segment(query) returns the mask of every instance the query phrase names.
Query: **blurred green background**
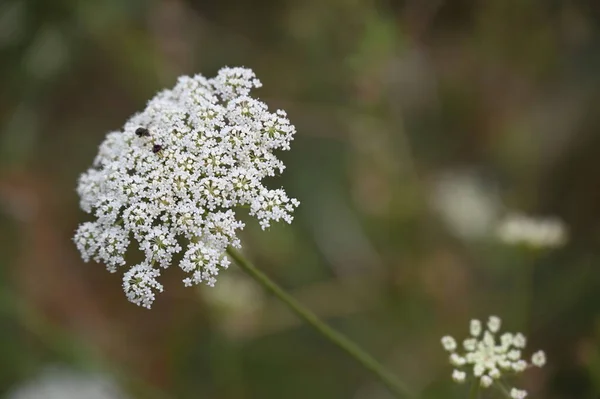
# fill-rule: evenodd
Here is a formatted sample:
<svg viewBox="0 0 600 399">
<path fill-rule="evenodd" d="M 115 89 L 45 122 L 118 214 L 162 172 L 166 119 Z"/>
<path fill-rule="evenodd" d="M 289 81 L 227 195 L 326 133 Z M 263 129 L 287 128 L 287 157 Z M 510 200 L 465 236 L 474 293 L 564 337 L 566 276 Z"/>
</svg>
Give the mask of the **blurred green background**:
<svg viewBox="0 0 600 399">
<path fill-rule="evenodd" d="M 530 350 L 545 349 L 550 363 L 542 369 L 528 371 L 515 383 L 537 398 L 599 398 L 600 392 L 600 8 L 598 0 L 466 0 L 396 1 L 320 0 L 204 1 L 182 0 L 0 0 L 0 397 L 12 398 L 18 387 L 61 369 L 70 382 L 57 379 L 54 389 L 94 375 L 110 386 L 100 398 L 218 398 L 226 399 L 387 398 L 391 397 L 364 369 L 304 325 L 232 266 L 214 288 L 185 289 L 175 267 L 164 275 L 165 291 L 149 311 L 128 303 L 120 287 L 122 276 L 109 274 L 102 265 L 82 263 L 71 239 L 77 224 L 90 219 L 79 209 L 75 186 L 78 175 L 89 167 L 106 132 L 120 128 L 157 90 L 173 86 L 178 75 L 200 73 L 212 77 L 222 65 L 252 67 L 265 86 L 254 93 L 274 108 L 286 109 L 298 132 L 290 152 L 281 154 L 288 167 L 279 182 L 302 203 L 291 226 L 277 225 L 264 233 L 250 219 L 243 233 L 244 252 L 263 270 L 306 305 L 357 342 L 427 398 L 466 398 L 468 388 L 451 382 L 451 368 L 438 340 L 444 334 L 466 337 L 469 319 L 497 313 L 508 330 L 526 332 Z M 536 253 L 502 245 L 488 233 L 499 217 L 510 210 L 561 217 L 568 226 L 570 239 L 564 248 Z M 70 393 L 22 398 L 97 398 L 74 388 Z M 525 292 L 520 281 L 532 279 Z"/>
</svg>

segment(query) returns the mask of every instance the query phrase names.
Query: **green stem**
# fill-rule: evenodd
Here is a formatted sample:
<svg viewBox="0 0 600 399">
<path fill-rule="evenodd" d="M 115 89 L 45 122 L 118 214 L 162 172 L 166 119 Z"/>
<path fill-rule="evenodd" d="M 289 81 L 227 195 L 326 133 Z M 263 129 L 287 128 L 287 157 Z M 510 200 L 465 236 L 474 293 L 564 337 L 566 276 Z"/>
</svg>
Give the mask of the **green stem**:
<svg viewBox="0 0 600 399">
<path fill-rule="evenodd" d="M 268 291 L 274 295 L 284 303 L 298 316 L 319 332 L 326 338 L 343 350 L 370 371 L 397 397 L 401 397 L 414 398 L 415 396 L 402 382 L 398 381 L 394 375 L 383 367 L 380 363 L 350 340 L 330 327 L 318 318 L 314 313 L 307 309 L 281 288 L 267 276 L 259 270 L 250 262 L 236 249 L 229 247 L 227 252 L 234 261 L 248 274 Z"/>
<path fill-rule="evenodd" d="M 480 386 L 480 382 L 479 379 L 477 379 L 472 382 L 469 394 L 469 399 L 476 399 L 478 396 Z"/>
<path fill-rule="evenodd" d="M 493 385 L 495 386 L 509 399 L 513 398 L 512 397 L 508 389 L 502 382 L 498 381 Z"/>
<path fill-rule="evenodd" d="M 528 331 L 533 308 L 534 275 L 537 258 L 537 254 L 536 250 L 527 248 L 525 256 L 525 264 L 520 267 L 519 274 L 518 288 L 519 294 L 517 295 L 521 302 L 516 304 L 516 308 L 520 309 L 519 314 L 518 326 L 526 335 Z"/>
</svg>

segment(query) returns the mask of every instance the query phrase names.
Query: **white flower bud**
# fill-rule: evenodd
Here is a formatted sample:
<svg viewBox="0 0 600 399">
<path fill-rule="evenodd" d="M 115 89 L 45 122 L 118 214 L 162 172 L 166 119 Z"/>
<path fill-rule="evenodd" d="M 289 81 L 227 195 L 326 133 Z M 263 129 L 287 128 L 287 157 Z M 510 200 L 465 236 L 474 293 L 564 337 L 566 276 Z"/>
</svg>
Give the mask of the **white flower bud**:
<svg viewBox="0 0 600 399">
<path fill-rule="evenodd" d="M 480 321 L 476 319 L 472 319 L 470 323 L 470 334 L 474 337 L 478 337 L 480 334 L 482 330 L 482 326 Z"/>
<path fill-rule="evenodd" d="M 546 357 L 544 351 L 538 351 L 532 355 L 531 362 L 534 365 L 538 367 L 542 367 L 545 365 L 546 361 Z"/>
<path fill-rule="evenodd" d="M 465 350 L 470 352 L 475 350 L 477 346 L 477 340 L 474 338 L 468 338 L 463 341 L 463 346 Z"/>
<path fill-rule="evenodd" d="M 462 366 L 466 363 L 466 359 L 463 357 L 462 357 L 455 353 L 452 353 L 450 356 L 450 363 L 455 366 Z"/>
<path fill-rule="evenodd" d="M 501 344 L 503 348 L 507 348 L 511 346 L 513 343 L 513 334 L 511 333 L 504 333 L 500 338 Z"/>
<path fill-rule="evenodd" d="M 525 348 L 526 344 L 526 337 L 521 333 L 517 333 L 513 338 L 513 345 L 518 348 Z"/>
<path fill-rule="evenodd" d="M 453 337 L 449 336 L 446 336 L 442 337 L 441 341 L 443 348 L 447 351 L 452 351 L 456 350 L 457 344 L 456 346 L 456 342 Z"/>
<path fill-rule="evenodd" d="M 487 388 L 492 385 L 493 381 L 493 380 L 490 376 L 486 375 L 483 375 L 480 379 L 480 384 L 482 387 Z"/>
<path fill-rule="evenodd" d="M 510 350 L 506 355 L 509 360 L 515 361 L 520 359 L 521 357 L 521 352 L 520 350 L 514 349 L 515 350 Z"/>
<path fill-rule="evenodd" d="M 499 369 L 495 368 L 491 368 L 489 372 L 490 377 L 497 379 L 501 377 L 501 373 Z"/>
<path fill-rule="evenodd" d="M 524 371 L 527 367 L 527 362 L 523 360 L 519 360 L 515 362 L 513 362 L 512 367 L 515 372 L 520 372 Z"/>
<path fill-rule="evenodd" d="M 525 399 L 527 395 L 527 393 L 525 390 L 521 390 L 514 388 L 512 388 L 510 392 L 510 395 L 512 399 Z"/>
<path fill-rule="evenodd" d="M 462 371 L 455 369 L 452 374 L 452 378 L 455 382 L 462 383 L 465 381 L 466 377 L 466 373 Z"/>
<path fill-rule="evenodd" d="M 476 377 L 481 377 L 483 374 L 485 370 L 485 368 L 482 364 L 478 363 L 474 365 L 473 371 L 473 375 Z"/>
<path fill-rule="evenodd" d="M 489 331 L 493 333 L 497 333 L 499 330 L 501 326 L 501 320 L 499 317 L 495 316 L 490 316 L 487 325 Z"/>
</svg>

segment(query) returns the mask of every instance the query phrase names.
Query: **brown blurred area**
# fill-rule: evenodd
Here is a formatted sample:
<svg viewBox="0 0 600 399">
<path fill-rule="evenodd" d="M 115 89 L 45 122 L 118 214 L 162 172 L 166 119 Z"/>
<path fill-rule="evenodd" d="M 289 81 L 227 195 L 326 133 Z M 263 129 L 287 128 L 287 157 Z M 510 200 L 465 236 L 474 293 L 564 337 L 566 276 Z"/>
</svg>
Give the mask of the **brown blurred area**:
<svg viewBox="0 0 600 399">
<path fill-rule="evenodd" d="M 149 312 L 126 301 L 121 289 L 121 274 L 109 274 L 102 265 L 83 263 L 71 239 L 78 224 L 90 219 L 79 208 L 75 187 L 78 176 L 89 167 L 106 132 L 117 130 L 159 90 L 173 85 L 178 75 L 200 73 L 212 77 L 222 65 L 252 67 L 264 85 L 256 94 L 272 108 L 285 108 L 298 131 L 290 153 L 281 154 L 287 167 L 279 183 L 302 202 L 292 226 L 276 225 L 265 233 L 250 219 L 243 234 L 244 252 L 268 274 L 317 313 L 358 342 L 428 398 L 465 398 L 467 388 L 453 384 L 439 339 L 444 334 L 466 335 L 469 318 L 498 314 L 508 329 L 527 332 L 532 351 L 542 347 L 548 353 L 549 365 L 518 380 L 538 398 L 597 398 L 600 393 L 600 107 L 600 3 L 592 0 L 382 1 L 332 0 L 237 1 L 133 0 L 0 0 L 0 393 L 0 397 L 53 364 L 110 375 L 131 397 L 216 398 L 384 398 L 389 397 L 364 370 L 287 313 L 274 299 L 258 290 L 233 267 L 221 276 L 236 278 L 214 296 L 209 287 L 183 288 L 179 271 L 172 267 L 163 277 L 165 289 Z M 567 246 L 535 255 L 499 244 L 487 233 L 500 216 L 512 210 L 560 217 L 570 229 Z M 515 306 L 519 280 L 530 272 L 530 308 Z M 518 325 L 526 313 L 527 325 Z"/>
</svg>

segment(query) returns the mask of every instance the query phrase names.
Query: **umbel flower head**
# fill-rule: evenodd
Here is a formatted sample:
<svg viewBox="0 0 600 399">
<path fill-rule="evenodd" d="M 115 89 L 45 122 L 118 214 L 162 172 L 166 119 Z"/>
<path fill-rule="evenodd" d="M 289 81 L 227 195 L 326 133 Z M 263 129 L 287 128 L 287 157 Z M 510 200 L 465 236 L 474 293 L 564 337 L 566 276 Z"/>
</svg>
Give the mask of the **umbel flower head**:
<svg viewBox="0 0 600 399">
<path fill-rule="evenodd" d="M 120 131 L 109 133 L 101 145 L 92 167 L 80 177 L 77 189 L 82 209 L 95 217 L 95 221 L 83 223 L 76 232 L 74 240 L 85 261 L 94 260 L 105 264 L 110 273 L 126 264 L 125 255 L 132 241 L 146 257 L 143 262 L 128 268 L 123 279 L 124 291 L 131 302 L 149 308 L 163 287 L 157 280 L 161 268 L 167 268 L 176 261 L 187 276 L 183 281 L 187 287 L 204 282 L 212 287 L 220 270 L 230 265 L 226 253 L 227 246 L 240 247 L 237 231 L 245 226 L 236 218 L 236 209 L 243 207 L 258 220 L 264 230 L 274 221 L 292 222 L 292 212 L 300 204 L 282 189 L 269 189 L 262 184 L 264 178 L 277 175 L 284 170 L 284 164 L 273 154 L 273 150 L 288 150 L 295 131 L 284 111 L 269 112 L 265 103 L 249 96 L 251 89 L 260 87 L 261 83 L 249 68 L 222 68 L 215 78 L 208 79 L 201 75 L 180 77 L 174 89 L 161 91 L 149 101 L 144 111 L 132 116 Z"/>
<path fill-rule="evenodd" d="M 533 366 L 542 367 L 546 362 L 545 352 L 539 351 L 533 354 L 530 362 L 522 358 L 522 351 L 526 345 L 526 337 L 520 333 L 504 333 L 497 339 L 501 324 L 500 318 L 492 315 L 488 320 L 485 331 L 480 320 L 470 320 L 470 337 L 462 342 L 463 351 L 459 353 L 457 341 L 452 336 L 444 336 L 441 340 L 442 345 L 446 351 L 450 352 L 449 362 L 455 367 L 452 374 L 452 379 L 459 383 L 465 382 L 471 376 L 478 380 L 481 386 L 485 388 L 489 387 L 496 383 L 501 389 L 506 390 L 502 382 L 502 378 L 522 372 Z M 522 399 L 527 396 L 527 392 L 516 388 L 511 388 L 509 394 L 514 399 Z"/>
</svg>

